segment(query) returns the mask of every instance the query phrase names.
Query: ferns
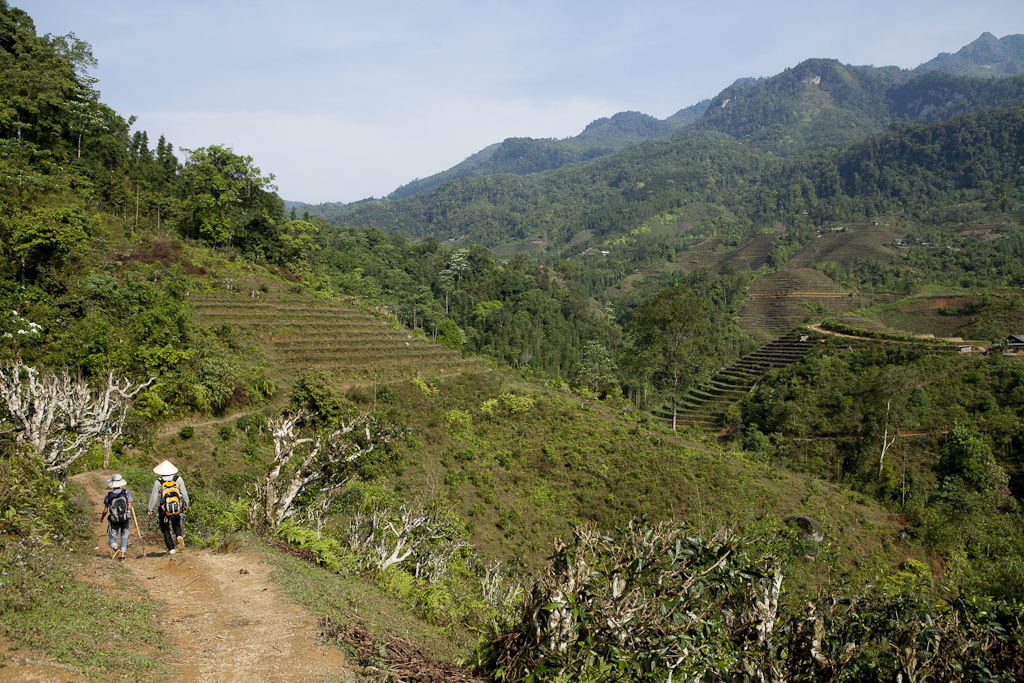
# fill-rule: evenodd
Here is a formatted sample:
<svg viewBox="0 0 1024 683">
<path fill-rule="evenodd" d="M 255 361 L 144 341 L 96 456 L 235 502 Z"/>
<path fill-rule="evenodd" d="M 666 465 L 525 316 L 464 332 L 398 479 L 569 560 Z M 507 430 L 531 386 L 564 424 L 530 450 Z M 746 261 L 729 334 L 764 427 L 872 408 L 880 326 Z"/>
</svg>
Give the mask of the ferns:
<svg viewBox="0 0 1024 683">
<path fill-rule="evenodd" d="M 314 557 L 316 563 L 335 573 L 347 574 L 357 568 L 356 558 L 342 548 L 338 540 L 332 537 L 320 535 L 317 531 L 306 527 L 298 526 L 293 520 L 286 520 L 275 530 L 275 535 L 281 538 L 291 546 L 310 552 Z"/>
</svg>

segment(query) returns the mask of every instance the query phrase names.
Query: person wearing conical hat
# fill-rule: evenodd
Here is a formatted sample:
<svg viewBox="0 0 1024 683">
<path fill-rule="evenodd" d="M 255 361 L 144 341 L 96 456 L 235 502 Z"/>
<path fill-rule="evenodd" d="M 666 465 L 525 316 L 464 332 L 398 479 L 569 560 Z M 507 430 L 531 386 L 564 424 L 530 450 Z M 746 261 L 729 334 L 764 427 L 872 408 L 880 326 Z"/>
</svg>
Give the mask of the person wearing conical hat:
<svg viewBox="0 0 1024 683">
<path fill-rule="evenodd" d="M 178 474 L 178 469 L 168 459 L 154 467 L 153 471 L 158 477 L 154 483 L 148 507 L 149 516 L 152 517 L 155 512 L 159 511 L 159 522 L 168 553 L 172 555 L 185 549 L 181 525 L 182 518 L 190 503 L 189 497 L 184 481 Z"/>
<path fill-rule="evenodd" d="M 127 488 L 127 483 L 121 474 L 114 474 L 106 483 L 106 487 L 111 490 L 105 495 L 103 503 L 104 507 L 100 519 L 101 523 L 106 518 L 108 522 L 108 542 L 111 549 L 111 558 L 117 557 L 121 562 L 125 561 L 133 514 L 132 497 Z"/>
</svg>

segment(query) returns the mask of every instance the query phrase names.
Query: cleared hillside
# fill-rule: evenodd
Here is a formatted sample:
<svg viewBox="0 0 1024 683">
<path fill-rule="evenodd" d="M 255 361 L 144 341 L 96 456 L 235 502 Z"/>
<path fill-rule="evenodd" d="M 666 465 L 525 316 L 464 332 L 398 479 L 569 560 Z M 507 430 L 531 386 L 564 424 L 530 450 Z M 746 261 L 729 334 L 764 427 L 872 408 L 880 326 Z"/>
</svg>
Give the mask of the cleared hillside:
<svg viewBox="0 0 1024 683">
<path fill-rule="evenodd" d="M 794 255 L 787 263 L 787 267 L 795 268 L 806 267 L 827 262 L 846 264 L 854 267 L 869 260 L 890 262 L 899 254 L 894 241 L 907 237 L 908 233 L 913 230 L 905 221 L 893 216 L 883 216 L 870 221 L 851 222 L 830 226 Z"/>
<path fill-rule="evenodd" d="M 481 359 L 466 359 L 425 336 L 419 335 L 344 303 L 320 301 L 298 291 L 292 293 L 285 284 L 255 278 L 250 281 L 225 283 L 222 291 L 200 293 L 192 296 L 194 315 L 200 324 L 213 329 L 226 329 L 243 344 L 256 347 L 265 355 L 270 377 L 287 383 L 295 376 L 310 368 L 327 368 L 338 379 L 352 382 L 386 380 L 418 376 L 431 377 L 480 367 Z"/>
<path fill-rule="evenodd" d="M 751 286 L 748 303 L 740 310 L 740 329 L 756 339 L 768 339 L 787 333 L 810 317 L 839 313 L 857 304 L 856 295 L 839 285 L 816 270 L 809 268 L 792 268 L 758 277 Z"/>
</svg>

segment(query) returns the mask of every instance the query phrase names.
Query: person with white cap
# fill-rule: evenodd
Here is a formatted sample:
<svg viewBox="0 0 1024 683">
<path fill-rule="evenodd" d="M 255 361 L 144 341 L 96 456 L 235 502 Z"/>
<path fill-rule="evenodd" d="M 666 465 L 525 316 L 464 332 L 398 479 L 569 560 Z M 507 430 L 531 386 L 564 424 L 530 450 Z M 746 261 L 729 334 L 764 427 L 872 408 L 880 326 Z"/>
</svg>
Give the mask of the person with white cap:
<svg viewBox="0 0 1024 683">
<path fill-rule="evenodd" d="M 181 526 L 181 518 L 190 504 L 188 493 L 183 480 L 178 474 L 178 468 L 166 459 L 152 470 L 158 477 L 154 483 L 148 507 L 149 517 L 159 509 L 159 523 L 169 555 L 185 549 Z"/>
<path fill-rule="evenodd" d="M 133 511 L 131 495 L 127 488 L 127 483 L 121 474 L 114 474 L 106 483 L 106 487 L 112 490 L 105 495 L 103 503 L 104 507 L 100 519 L 101 523 L 105 517 L 108 521 L 108 538 L 112 558 L 117 557 L 121 562 L 125 561 Z"/>
</svg>

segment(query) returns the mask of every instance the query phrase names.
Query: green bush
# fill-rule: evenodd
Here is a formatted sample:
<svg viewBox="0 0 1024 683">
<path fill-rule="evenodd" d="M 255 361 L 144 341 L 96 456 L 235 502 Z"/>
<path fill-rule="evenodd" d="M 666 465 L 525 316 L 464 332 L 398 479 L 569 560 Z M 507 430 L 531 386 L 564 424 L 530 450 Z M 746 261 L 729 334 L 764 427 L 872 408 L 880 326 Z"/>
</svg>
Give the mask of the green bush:
<svg viewBox="0 0 1024 683">
<path fill-rule="evenodd" d="M 218 543 L 221 532 L 225 530 L 219 524 L 219 520 L 231 507 L 233 501 L 226 495 L 219 493 L 212 493 L 203 487 L 197 486 L 191 486 L 187 483 L 190 501 L 190 505 L 182 520 L 182 528 L 186 544 L 197 547 L 214 547 Z M 154 517 L 153 523 L 155 527 L 156 522 Z"/>
<path fill-rule="evenodd" d="M 448 422 L 449 428 L 454 435 L 462 434 L 469 430 L 472 424 L 472 418 L 468 412 L 460 409 L 453 409 L 444 414 L 445 420 Z"/>
<path fill-rule="evenodd" d="M 398 399 L 393 389 L 388 384 L 382 384 L 377 387 L 376 397 L 379 402 L 386 404 L 392 404 Z"/>
<path fill-rule="evenodd" d="M 221 441 L 226 443 L 231 441 L 234 435 L 234 430 L 230 423 L 225 423 L 220 426 L 218 430 L 218 434 Z"/>
</svg>

